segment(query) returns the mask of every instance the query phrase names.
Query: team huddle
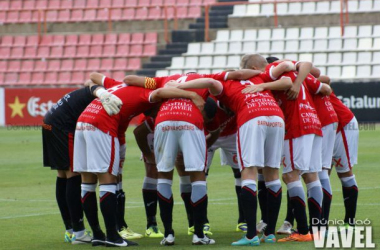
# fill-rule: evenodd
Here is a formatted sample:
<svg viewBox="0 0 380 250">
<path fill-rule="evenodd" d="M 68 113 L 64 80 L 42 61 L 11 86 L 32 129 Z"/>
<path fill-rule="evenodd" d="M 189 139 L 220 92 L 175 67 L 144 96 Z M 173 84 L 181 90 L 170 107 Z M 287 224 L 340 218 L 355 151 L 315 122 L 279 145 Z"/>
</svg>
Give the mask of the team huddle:
<svg viewBox="0 0 380 250">
<path fill-rule="evenodd" d="M 58 171 L 56 186 L 56 199 L 66 228 L 65 241 L 75 244 L 90 243 L 94 246 L 102 245 L 124 247 L 138 245 L 133 240 L 144 236 L 131 231 L 124 219 L 125 207 L 125 196 L 122 187 L 122 169 L 126 151 L 125 133 L 133 117 L 143 114 L 140 124 L 133 130 L 146 170 L 142 190 L 147 222 L 145 237 L 162 238 L 160 245 L 175 245 L 175 232 L 172 225 L 174 204 L 172 190 L 173 173 L 175 167 L 180 178 L 180 190 L 186 211 L 188 223 L 188 234 L 193 236 L 192 245 L 216 244 L 207 215 L 208 199 L 206 181 L 215 151 L 220 148 L 221 164 L 230 166 L 234 175 L 238 209 L 236 231 L 245 233 L 242 238 L 232 243 L 232 246 L 257 246 L 263 243 L 269 243 L 293 241 L 306 242 L 321 236 L 319 228 L 328 224 L 332 193 L 329 176 L 333 166 L 341 180 L 345 210 L 344 228 L 351 231 L 354 226 L 358 193 L 358 188 L 352 168 L 357 162 L 358 140 L 358 124 L 353 114 L 336 96 L 329 85 L 331 81 L 309 62 L 295 62 L 271 57 L 265 58 L 258 54 L 246 54 L 241 61 L 240 70 L 233 71 L 229 70 L 215 74 L 198 74 L 194 72 L 163 77 L 126 76 L 122 82 L 107 77 L 99 73 L 91 73 L 85 87 L 69 93 L 59 100 L 44 118 L 43 135 L 44 165 Z M 276 231 L 276 226 L 282 200 L 281 178 L 287 187 L 287 214 L 282 226 Z M 99 225 L 96 190 L 99 181 L 100 209 L 104 219 L 106 230 L 105 234 Z M 159 230 L 156 217 L 158 205 L 164 233 Z M 83 214 L 85 214 L 92 231 L 92 235 L 84 229 Z M 276 233 L 289 235 L 283 238 L 276 240 Z M 301 178 L 307 186 L 307 199 L 303 188 Z M 261 219 L 257 220 L 259 206 Z M 307 201 L 309 221 L 307 217 L 306 201 Z M 293 231 L 294 220 L 298 223 Z"/>
</svg>

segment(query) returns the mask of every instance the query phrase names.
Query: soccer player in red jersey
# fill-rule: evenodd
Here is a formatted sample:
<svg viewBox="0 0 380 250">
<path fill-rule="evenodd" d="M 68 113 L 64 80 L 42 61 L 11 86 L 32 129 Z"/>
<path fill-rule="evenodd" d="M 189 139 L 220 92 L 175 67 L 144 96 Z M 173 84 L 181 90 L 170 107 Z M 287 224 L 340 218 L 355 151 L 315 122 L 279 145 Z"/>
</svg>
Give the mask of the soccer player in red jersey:
<svg viewBox="0 0 380 250">
<path fill-rule="evenodd" d="M 153 107 L 158 102 L 165 98 L 188 98 L 194 101 L 198 106 L 203 107 L 204 100 L 193 92 L 183 91 L 179 92 L 174 88 L 160 89 L 153 91 L 127 85 L 105 77 L 104 82 L 105 86 L 112 85 L 117 85 L 107 90 L 111 93 L 121 99 L 123 104 L 119 114 L 110 117 L 104 110 L 100 104 L 99 100 L 95 99 L 84 111 L 79 118 L 77 123 L 74 152 L 74 170 L 81 173 L 83 182 L 89 186 L 82 186 L 82 192 L 84 209 L 91 226 L 91 220 L 95 220 L 96 210 L 91 210 L 92 204 L 87 204 L 88 196 L 94 193 L 94 189 L 99 178 L 100 204 L 101 210 L 104 218 L 107 231 L 107 236 L 105 244 L 111 246 L 126 246 L 134 244 L 121 238 L 116 228 L 116 220 L 115 216 L 116 208 L 116 177 L 119 171 L 119 164 L 120 160 L 119 149 L 120 142 L 124 137 L 125 132 L 131 119 L 135 116 Z"/>
<path fill-rule="evenodd" d="M 340 99 L 338 99 L 334 92 L 330 96 L 330 101 L 338 117 L 338 124 L 333 153 L 333 164 L 341 181 L 344 201 L 345 209 L 344 227 L 347 228 L 355 226 L 355 219 L 358 195 L 358 186 L 352 168 L 357 162 L 358 148 L 359 134 L 358 123 L 352 111 L 342 103 Z M 321 76 L 318 80 L 330 84 L 330 79 L 326 76 Z"/>
<path fill-rule="evenodd" d="M 281 199 L 281 183 L 279 183 L 278 170 L 280 166 L 282 148 L 284 133 L 284 127 L 283 114 L 281 110 L 278 106 L 270 90 L 285 90 L 291 87 L 290 79 L 284 78 L 277 81 L 265 83 L 259 75 L 243 81 L 224 81 L 220 82 L 212 79 L 206 84 L 202 83 L 197 80 L 180 84 L 176 87 L 185 89 L 190 88 L 209 88 L 210 93 L 237 115 L 237 140 L 238 158 L 241 171 L 242 181 L 241 200 L 245 218 L 247 223 L 247 233 L 244 237 L 237 241 L 232 243 L 233 246 L 254 245 L 260 245 L 260 240 L 256 234 L 256 212 L 257 208 L 256 189 L 256 176 L 258 166 L 264 168 L 266 172 L 275 173 L 271 175 L 275 179 L 277 174 L 277 179 L 267 180 L 276 185 L 279 184 L 276 197 L 279 202 L 271 206 L 276 208 L 275 215 L 271 218 L 277 220 Z M 270 241 L 275 241 L 275 236 L 272 234 Z M 228 79 L 228 71 L 223 79 Z M 246 91 L 252 92 L 247 94 Z"/>
<path fill-rule="evenodd" d="M 298 232 L 290 235 L 289 237 L 279 240 L 279 242 L 292 241 L 311 241 L 313 237 L 309 233 L 305 207 L 305 195 L 303 191 L 302 184 L 298 178 L 301 174 L 308 188 L 308 201 L 310 218 L 315 217 L 320 219 L 322 203 L 322 191 L 320 182 L 318 178 L 318 173 L 322 168 L 321 159 L 322 133 L 321 126 L 310 92 L 317 93 L 322 90 L 322 85 L 313 90 L 309 90 L 303 82 L 309 73 L 312 67 L 312 63 L 302 62 L 296 64 L 299 72 L 291 72 L 281 75 L 291 77 L 294 86 L 300 89 L 297 99 L 293 100 L 289 100 L 289 96 L 284 92 L 280 92 L 276 93 L 276 97 L 285 116 L 286 125 L 285 126 L 286 131 L 284 147 L 283 172 L 283 179 L 287 185 L 291 203 L 297 222 Z M 264 58 L 257 54 L 249 56 L 254 60 L 251 60 L 250 68 L 262 70 L 267 80 L 273 80 L 277 79 L 272 72 L 281 62 L 274 63 L 269 65 Z"/>
</svg>

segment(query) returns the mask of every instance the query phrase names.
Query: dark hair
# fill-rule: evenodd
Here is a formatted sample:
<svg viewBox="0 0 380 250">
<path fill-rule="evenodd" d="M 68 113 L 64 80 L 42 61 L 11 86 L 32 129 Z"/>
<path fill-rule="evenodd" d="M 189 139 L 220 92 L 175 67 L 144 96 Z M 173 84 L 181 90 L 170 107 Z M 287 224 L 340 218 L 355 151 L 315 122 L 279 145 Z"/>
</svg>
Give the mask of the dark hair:
<svg viewBox="0 0 380 250">
<path fill-rule="evenodd" d="M 204 111 L 207 117 L 207 118 L 212 119 L 215 117 L 217 110 L 217 103 L 210 97 L 208 97 L 204 106 Z"/>
<path fill-rule="evenodd" d="M 268 63 L 272 63 L 279 60 L 279 58 L 275 57 L 267 57 L 266 59 Z"/>
</svg>

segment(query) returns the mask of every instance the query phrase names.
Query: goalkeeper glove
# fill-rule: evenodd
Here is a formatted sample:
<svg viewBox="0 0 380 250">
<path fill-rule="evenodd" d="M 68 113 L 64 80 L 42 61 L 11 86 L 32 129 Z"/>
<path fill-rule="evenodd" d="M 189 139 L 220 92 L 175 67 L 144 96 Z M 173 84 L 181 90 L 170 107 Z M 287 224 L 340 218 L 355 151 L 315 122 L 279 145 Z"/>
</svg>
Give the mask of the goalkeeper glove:
<svg viewBox="0 0 380 250">
<path fill-rule="evenodd" d="M 100 100 L 103 106 L 106 111 L 110 116 L 115 115 L 119 113 L 122 105 L 123 104 L 121 100 L 116 96 L 112 94 L 105 90 L 105 89 L 102 88 L 97 91 L 96 90 L 96 95 Z"/>
</svg>

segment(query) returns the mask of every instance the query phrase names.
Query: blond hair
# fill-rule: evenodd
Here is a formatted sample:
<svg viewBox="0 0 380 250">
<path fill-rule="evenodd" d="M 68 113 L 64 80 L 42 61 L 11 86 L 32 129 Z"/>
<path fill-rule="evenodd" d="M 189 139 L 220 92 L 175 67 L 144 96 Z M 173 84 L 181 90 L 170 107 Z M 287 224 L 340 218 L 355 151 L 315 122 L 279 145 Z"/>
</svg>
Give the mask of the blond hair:
<svg viewBox="0 0 380 250">
<path fill-rule="evenodd" d="M 262 55 L 258 54 L 247 54 L 243 56 L 241 60 L 240 67 L 242 69 L 252 69 L 254 68 L 259 70 L 260 69 L 264 69 L 268 63 L 267 62 L 265 58 Z"/>
</svg>

